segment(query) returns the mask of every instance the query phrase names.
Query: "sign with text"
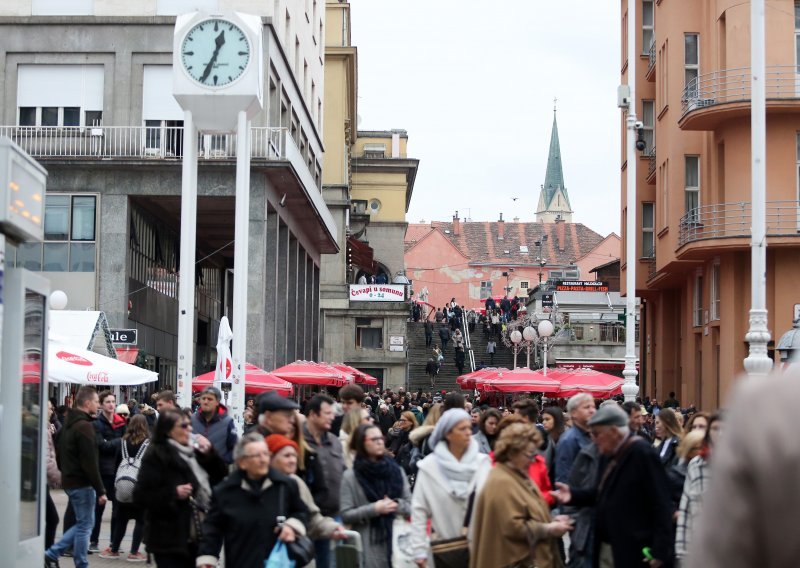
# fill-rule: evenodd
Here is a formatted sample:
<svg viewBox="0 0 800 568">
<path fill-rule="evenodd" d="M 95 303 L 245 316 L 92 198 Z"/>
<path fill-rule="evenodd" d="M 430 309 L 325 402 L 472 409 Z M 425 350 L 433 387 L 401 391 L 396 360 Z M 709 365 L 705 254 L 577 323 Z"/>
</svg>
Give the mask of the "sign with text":
<svg viewBox="0 0 800 568">
<path fill-rule="evenodd" d="M 553 307 L 554 303 L 553 298 L 553 294 L 543 294 L 541 298 L 541 302 L 543 307 Z"/>
<path fill-rule="evenodd" d="M 404 336 L 390 336 L 390 345 L 400 345 L 400 346 L 404 345 Z"/>
<path fill-rule="evenodd" d="M 111 339 L 113 343 L 118 344 L 137 345 L 137 329 L 110 329 Z"/>
<path fill-rule="evenodd" d="M 353 284 L 349 286 L 349 298 L 351 302 L 404 302 L 406 298 L 406 286 L 402 285 L 380 284 Z"/>
<path fill-rule="evenodd" d="M 556 283 L 556 291 L 588 292 L 609 292 L 610 290 L 608 282 L 600 281 L 563 281 Z"/>
</svg>

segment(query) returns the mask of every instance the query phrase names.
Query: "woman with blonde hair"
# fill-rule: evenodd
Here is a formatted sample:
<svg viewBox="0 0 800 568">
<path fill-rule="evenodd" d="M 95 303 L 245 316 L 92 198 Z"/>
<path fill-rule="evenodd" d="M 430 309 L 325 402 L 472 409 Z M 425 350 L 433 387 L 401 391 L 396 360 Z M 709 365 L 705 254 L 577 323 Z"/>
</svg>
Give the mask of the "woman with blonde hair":
<svg viewBox="0 0 800 568">
<path fill-rule="evenodd" d="M 531 482 L 528 472 L 529 466 L 536 455 L 541 435 L 537 437 L 537 428 L 531 424 L 513 423 L 502 430 L 495 445 L 494 455 L 496 462 L 477 500 L 472 522 L 473 533 L 470 562 L 470 568 L 482 568 L 486 566 L 554 568 L 563 566 L 557 543 L 558 539 L 572 528 L 568 517 L 564 515 L 551 519 L 549 508 L 535 484 Z"/>
<path fill-rule="evenodd" d="M 344 461 L 346 468 L 350 469 L 353 465 L 353 461 L 355 456 L 355 451 L 351 448 L 352 440 L 352 435 L 356 429 L 361 424 L 372 423 L 372 419 L 369 411 L 365 408 L 357 407 L 348 411 L 344 416 L 340 430 L 339 437 L 342 444 Z"/>
<path fill-rule="evenodd" d="M 655 433 L 656 437 L 659 442 L 657 446 L 662 464 L 669 468 L 677 462 L 677 447 L 683 436 L 683 430 L 679 423 L 675 412 L 669 408 L 663 408 L 655 418 Z"/>
<path fill-rule="evenodd" d="M 286 437 L 295 442 L 297 446 L 298 460 L 298 467 L 299 475 L 303 477 L 306 466 L 306 453 L 313 452 L 306 442 L 303 433 L 303 427 L 307 417 L 301 413 L 295 410 L 294 415 L 290 421 L 290 429 L 287 433 Z"/>
</svg>

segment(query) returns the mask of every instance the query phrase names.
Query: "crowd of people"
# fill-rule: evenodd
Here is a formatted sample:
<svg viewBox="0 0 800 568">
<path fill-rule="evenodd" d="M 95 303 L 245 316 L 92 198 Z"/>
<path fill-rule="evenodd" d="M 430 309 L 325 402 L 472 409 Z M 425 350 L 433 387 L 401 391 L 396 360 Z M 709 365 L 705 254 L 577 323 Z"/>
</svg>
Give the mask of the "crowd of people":
<svg viewBox="0 0 800 568">
<path fill-rule="evenodd" d="M 509 407 L 491 405 L 455 392 L 366 391 L 353 383 L 338 390 L 338 400 L 321 392 L 299 402 L 269 392 L 247 401 L 249 420 L 240 436 L 215 387 L 204 388 L 190 408 L 180 409 L 171 390 L 156 394 L 153 407 L 132 401 L 118 406 L 113 394 L 81 386 L 63 422 L 51 406 L 47 476 L 49 488 L 63 488 L 69 499 L 61 540 L 56 540 L 58 513 L 48 492 L 45 567 L 59 566 L 58 557 L 71 553 L 77 568 L 88 566 L 88 553 L 140 562 L 152 555 L 158 567 L 216 567 L 222 557 L 227 566 L 260 568 L 281 542 L 296 566 L 335 566 L 336 544 L 352 529 L 362 534 L 364 567 L 438 566 L 446 555 L 472 567 L 669 566 L 686 559 L 712 469 L 714 450 L 724 429 L 721 415 L 682 409 L 672 393 L 666 403 L 598 401 L 586 393 L 543 407 L 542 399 L 520 398 Z M 100 523 L 106 508 L 112 510 L 110 540 L 99 547 Z M 127 554 L 120 549 L 131 521 L 134 529 Z"/>
</svg>

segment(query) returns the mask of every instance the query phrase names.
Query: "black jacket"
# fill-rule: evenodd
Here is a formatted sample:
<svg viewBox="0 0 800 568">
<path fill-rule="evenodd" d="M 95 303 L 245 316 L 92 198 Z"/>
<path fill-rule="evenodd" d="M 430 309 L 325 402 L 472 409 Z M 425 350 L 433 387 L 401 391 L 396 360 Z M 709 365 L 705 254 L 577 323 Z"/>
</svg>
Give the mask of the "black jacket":
<svg viewBox="0 0 800 568">
<path fill-rule="evenodd" d="M 450 330 L 446 326 L 442 326 L 439 330 L 439 336 L 442 342 L 442 343 L 446 342 L 450 340 L 451 336 Z"/>
<path fill-rule="evenodd" d="M 198 556 L 212 556 L 217 558 L 224 542 L 226 565 L 238 568 L 262 568 L 266 559 L 277 541 L 275 530 L 278 515 L 304 523 L 308 521 L 308 510 L 301 498 L 296 482 L 272 468 L 260 488 L 255 490 L 239 469 L 214 488 L 211 508 L 205 521 Z M 289 521 L 289 526 L 297 527 L 296 521 Z"/>
<path fill-rule="evenodd" d="M 116 475 L 117 463 L 117 457 L 120 452 L 122 438 L 126 431 L 126 423 L 122 416 L 114 414 L 112 424 L 101 411 L 94 421 L 97 445 L 99 449 L 99 463 L 101 475 L 105 477 L 112 477 Z"/>
<path fill-rule="evenodd" d="M 155 553 L 190 556 L 190 526 L 192 513 L 189 501 L 177 499 L 176 486 L 190 482 L 196 489 L 197 481 L 189 466 L 168 443 L 151 443 L 143 458 L 134 493 L 134 503 L 145 509 L 144 541 L 147 545 L 148 552 Z M 212 487 L 225 477 L 227 470 L 225 463 L 212 449 L 209 454 L 194 453 L 198 461 L 209 474 L 209 480 Z"/>
<path fill-rule="evenodd" d="M 77 409 L 69 409 L 67 416 L 65 426 L 60 432 L 57 457 L 59 468 L 62 473 L 62 484 L 65 489 L 75 489 L 90 486 L 94 488 L 98 496 L 106 494 L 100 473 L 98 461 L 98 450 L 95 435 L 95 430 L 92 424 L 94 418 L 87 413 Z"/>
<path fill-rule="evenodd" d="M 642 548 L 650 547 L 654 557 L 669 567 L 672 556 L 673 542 L 672 505 L 670 499 L 665 471 L 655 451 L 642 438 L 635 437 L 629 447 L 623 450 L 618 462 L 609 473 L 602 488 L 598 489 L 606 469 L 614 462 L 613 458 L 607 466 L 598 469 L 597 483 L 594 488 L 572 490 L 571 505 L 580 506 L 595 505 L 594 559 L 598 561 L 600 544 L 606 542 L 612 546 L 615 567 L 643 566 Z"/>
<path fill-rule="evenodd" d="M 658 453 L 661 461 L 667 469 L 676 464 L 678 460 L 677 452 L 677 447 L 680 441 L 679 437 L 671 437 L 671 438 L 664 440 L 660 446 L 656 450 Z M 665 449 L 663 443 L 667 445 Z M 662 448 L 664 452 L 662 456 Z"/>
</svg>

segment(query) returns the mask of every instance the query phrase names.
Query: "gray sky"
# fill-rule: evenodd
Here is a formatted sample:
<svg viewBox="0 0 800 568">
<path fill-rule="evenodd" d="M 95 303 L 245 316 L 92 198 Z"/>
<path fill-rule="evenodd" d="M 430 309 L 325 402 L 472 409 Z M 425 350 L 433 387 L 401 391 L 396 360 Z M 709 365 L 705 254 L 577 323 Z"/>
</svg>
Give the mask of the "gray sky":
<svg viewBox="0 0 800 568">
<path fill-rule="evenodd" d="M 620 112 L 616 106 L 616 88 L 620 79 L 620 7 L 612 0 L 402 0 L 352 0 L 352 43 L 358 47 L 359 130 L 405 128 L 409 135 L 409 156 L 421 160 L 407 221 L 450 220 L 455 210 L 475 221 L 496 220 L 501 211 L 507 221 L 518 215 L 522 221 L 533 221 L 541 184 L 544 180 L 553 115 L 553 98 L 558 98 L 558 124 L 564 176 L 576 222 L 581 222 L 601 234 L 620 233 Z"/>
</svg>

